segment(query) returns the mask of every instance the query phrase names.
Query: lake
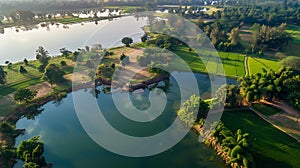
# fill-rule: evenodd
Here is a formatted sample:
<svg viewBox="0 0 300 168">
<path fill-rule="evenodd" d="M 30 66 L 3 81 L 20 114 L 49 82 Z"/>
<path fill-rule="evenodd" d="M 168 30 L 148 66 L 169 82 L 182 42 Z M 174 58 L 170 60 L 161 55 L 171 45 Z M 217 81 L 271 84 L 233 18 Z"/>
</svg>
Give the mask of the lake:
<svg viewBox="0 0 300 168">
<path fill-rule="evenodd" d="M 132 16 L 125 16 L 120 18 L 116 18 L 112 20 L 102 20 L 95 24 L 95 22 L 88 22 L 64 25 L 60 24 L 46 25 L 41 24 L 18 28 L 14 27 L 4 29 L 4 34 L 0 34 L 0 49 L 1 53 L 0 58 L 0 65 L 3 65 L 5 61 L 16 62 L 23 61 L 25 57 L 29 60 L 36 59 L 35 52 L 38 46 L 42 46 L 49 51 L 50 55 L 53 56 L 60 54 L 59 49 L 64 47 L 72 51 L 88 46 L 92 46 L 94 44 L 101 44 L 105 48 L 109 48 L 122 45 L 121 40 L 123 37 L 128 36 L 133 38 L 134 42 L 139 42 L 141 36 L 145 33 L 141 28 L 147 24 L 147 19 L 143 17 L 136 18 Z"/>
<path fill-rule="evenodd" d="M 196 134 L 192 131 L 188 134 L 176 145 L 170 149 L 160 154 L 149 157 L 136 158 L 121 156 L 108 151 L 98 145 L 86 134 L 77 117 L 75 111 L 72 97 L 74 94 L 85 97 L 94 97 L 91 93 L 91 89 L 80 90 L 67 95 L 67 97 L 58 102 L 54 101 L 48 103 L 40 108 L 45 110 L 33 120 L 29 120 L 25 118 L 19 120 L 16 124 L 17 128 L 26 128 L 26 133 L 22 136 L 18 136 L 16 144 L 17 146 L 21 140 L 25 140 L 35 136 L 40 135 L 45 145 L 45 150 L 44 155 L 47 161 L 54 164 L 54 168 L 63 168 L 70 167 L 74 168 L 91 167 L 102 167 L 117 168 L 121 167 L 128 168 L 138 168 L 143 167 L 147 168 L 160 167 L 179 167 L 183 168 L 206 167 L 213 167 L 218 168 L 225 167 L 221 158 L 217 156 L 213 150 L 202 143 L 199 142 Z M 102 113 L 112 126 L 124 133 L 137 136 L 147 136 L 159 133 L 165 129 L 173 122 L 180 104 L 180 89 L 175 79 L 171 76 L 169 82 L 159 82 L 160 89 L 153 87 L 150 92 L 147 88 L 143 94 L 130 93 L 130 97 L 133 103 L 136 108 L 145 109 L 150 107 L 148 97 L 150 93 L 159 98 L 162 96 L 160 91 L 166 90 L 167 104 L 162 114 L 154 120 L 146 123 L 139 123 L 128 119 L 119 113 L 115 106 L 112 98 L 112 94 L 102 92 L 98 95 L 97 102 L 102 109 Z M 197 74 L 195 75 L 199 85 L 201 95 L 208 95 L 210 83 L 208 76 L 203 74 Z M 234 79 L 229 79 L 226 83 L 236 83 Z M 126 93 L 117 92 L 113 93 L 120 96 Z M 20 162 L 14 168 L 21 168 Z M 179 73 L 183 77 L 187 75 L 184 73 Z"/>
</svg>

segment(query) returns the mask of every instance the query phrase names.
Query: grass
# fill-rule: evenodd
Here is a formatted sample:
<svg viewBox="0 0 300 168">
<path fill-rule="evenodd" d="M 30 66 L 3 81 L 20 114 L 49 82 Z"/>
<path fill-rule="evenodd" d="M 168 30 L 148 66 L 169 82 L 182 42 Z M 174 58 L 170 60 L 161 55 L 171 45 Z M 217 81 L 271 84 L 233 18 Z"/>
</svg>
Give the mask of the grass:
<svg viewBox="0 0 300 168">
<path fill-rule="evenodd" d="M 232 53 L 220 52 L 219 55 L 222 62 L 223 63 L 219 62 L 218 61 L 217 57 L 213 56 L 208 56 L 208 57 L 203 55 L 199 57 L 194 51 L 190 52 L 188 47 L 180 46 L 178 46 L 173 52 L 177 55 L 179 56 L 186 62 L 193 72 L 208 72 L 208 70 L 213 73 L 220 74 L 222 73 L 221 68 L 223 65 L 224 73 L 227 76 L 232 76 L 236 77 L 245 75 L 244 62 L 244 56 L 241 55 L 236 53 Z M 181 64 L 179 59 L 173 59 L 170 66 L 175 68 L 178 70 L 184 70 L 184 66 Z"/>
<path fill-rule="evenodd" d="M 260 58 L 249 57 L 248 60 L 248 64 L 250 76 L 251 74 L 262 73 L 263 73 L 263 68 L 267 70 L 267 71 L 271 69 L 275 70 L 276 71 L 280 66 L 280 65 L 279 61 L 271 60 L 264 59 Z"/>
<path fill-rule="evenodd" d="M 288 27 L 286 31 L 290 33 L 291 33 L 292 37 L 293 37 L 293 41 L 291 41 L 288 45 L 283 47 L 283 48 L 280 50 L 288 56 L 300 56 L 299 47 L 300 49 L 300 26 L 291 25 L 289 26 Z"/>
<path fill-rule="evenodd" d="M 288 26 L 288 27 L 286 31 L 292 35 L 293 39 L 290 43 L 293 44 L 300 45 L 300 26 L 292 25 Z"/>
<path fill-rule="evenodd" d="M 257 110 L 264 115 L 269 116 L 280 113 L 284 113 L 283 112 L 282 110 L 272 106 L 258 103 L 254 104 L 253 103 L 253 107 Z"/>
<path fill-rule="evenodd" d="M 94 18 L 82 18 L 72 17 L 68 17 L 66 18 L 57 19 L 56 21 L 63 24 L 80 23 L 79 22 L 94 20 L 92 19 Z"/>
<path fill-rule="evenodd" d="M 40 64 L 37 60 L 32 60 L 34 61 L 30 61 L 28 65 L 25 65 L 23 62 L 12 64 L 11 68 L 8 68 L 6 65 L 4 69 L 7 73 L 6 79 L 7 81 L 6 85 L 4 85 L 0 86 L 0 96 L 4 96 L 14 92 L 19 89 L 24 88 L 26 88 L 33 85 L 44 82 L 41 78 L 43 74 L 37 70 Z M 63 67 L 62 70 L 67 74 L 72 73 L 73 71 L 73 62 L 63 57 L 54 57 L 48 62 L 51 63 L 55 63 L 59 65 L 60 61 L 64 61 L 70 66 Z M 19 68 L 20 66 L 24 66 L 24 67 L 27 71 L 27 73 L 23 74 L 19 73 Z"/>
<path fill-rule="evenodd" d="M 250 151 L 253 155 L 256 163 L 256 167 L 260 168 L 286 167 L 284 168 L 295 167 L 299 167 L 300 163 L 299 157 L 300 153 L 300 143 L 274 127 L 262 119 L 253 112 L 249 110 L 242 111 L 237 111 L 223 112 L 222 120 L 229 129 L 234 132 L 238 129 L 242 129 L 244 132 L 248 132 L 250 134 L 249 141 L 252 146 Z"/>
</svg>

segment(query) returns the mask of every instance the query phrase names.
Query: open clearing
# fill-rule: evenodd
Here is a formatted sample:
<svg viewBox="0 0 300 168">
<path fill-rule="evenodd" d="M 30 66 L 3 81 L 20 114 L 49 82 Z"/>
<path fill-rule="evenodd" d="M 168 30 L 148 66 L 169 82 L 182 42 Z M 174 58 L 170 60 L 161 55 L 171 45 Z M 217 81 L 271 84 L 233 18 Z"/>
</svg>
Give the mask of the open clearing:
<svg viewBox="0 0 300 168">
<path fill-rule="evenodd" d="M 279 61 L 271 60 L 264 59 L 260 58 L 249 57 L 248 60 L 248 64 L 250 75 L 258 73 L 263 73 L 263 68 L 268 71 L 271 69 L 275 71 L 280 67 L 280 65 Z"/>
<path fill-rule="evenodd" d="M 188 65 L 192 70 L 194 72 L 208 72 L 209 68 L 209 72 L 217 74 L 222 74 L 222 68 L 220 67 L 223 67 L 223 73 L 227 76 L 237 77 L 244 76 L 245 74 L 244 61 L 245 57 L 243 55 L 236 53 L 223 52 L 219 52 L 219 55 L 220 59 L 218 59 L 218 56 L 210 56 L 206 57 L 197 55 L 194 51 L 190 52 L 188 47 L 178 46 L 174 51 L 174 53 L 181 57 Z M 180 70 L 180 68 L 181 64 L 176 61 L 172 62 L 171 60 L 171 64 L 175 67 Z M 223 62 L 218 62 L 221 60 Z"/>
</svg>

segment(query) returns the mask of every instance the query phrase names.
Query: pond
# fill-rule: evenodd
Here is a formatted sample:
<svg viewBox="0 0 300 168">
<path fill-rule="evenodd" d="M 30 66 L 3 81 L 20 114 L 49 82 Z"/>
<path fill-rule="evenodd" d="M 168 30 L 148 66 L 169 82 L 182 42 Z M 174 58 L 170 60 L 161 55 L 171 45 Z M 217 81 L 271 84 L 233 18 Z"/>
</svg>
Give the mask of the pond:
<svg viewBox="0 0 300 168">
<path fill-rule="evenodd" d="M 217 156 L 213 150 L 202 143 L 199 142 L 196 134 L 192 130 L 176 145 L 170 149 L 160 154 L 148 157 L 135 158 L 118 155 L 108 151 L 96 144 L 86 133 L 82 127 L 76 115 L 72 97 L 74 95 L 90 98 L 94 96 L 91 89 L 76 91 L 67 95 L 67 97 L 58 102 L 52 101 L 41 107 L 44 111 L 33 120 L 29 120 L 24 118 L 17 122 L 17 128 L 26 128 L 26 134 L 17 138 L 16 145 L 20 143 L 21 140 L 25 140 L 34 136 L 40 135 L 45 145 L 45 150 L 44 155 L 47 161 L 54 164 L 54 168 L 63 168 L 70 167 L 74 168 L 91 167 L 103 167 L 116 168 L 120 167 L 129 168 L 138 168 L 143 167 L 147 168 L 160 167 L 179 167 L 183 168 L 206 167 L 214 167 L 216 168 L 225 167 L 221 158 Z M 124 133 L 137 136 L 147 136 L 159 133 L 168 127 L 174 120 L 176 116 L 176 112 L 180 105 L 180 89 L 175 79 L 171 76 L 169 81 L 161 82 L 156 86 L 151 89 L 146 89 L 142 94 L 131 93 L 130 97 L 135 107 L 141 109 L 146 109 L 150 107 L 148 97 L 151 92 L 156 98 L 160 98 L 162 90 L 166 91 L 167 103 L 163 112 L 159 117 L 152 121 L 145 123 L 139 123 L 128 119 L 119 113 L 114 104 L 111 93 L 100 92 L 96 100 L 103 114 L 112 126 Z M 208 95 L 210 83 L 209 76 L 202 74 L 195 75 L 199 85 L 201 95 Z M 235 83 L 235 80 L 229 79 L 226 83 Z M 20 161 L 14 168 L 21 168 Z M 117 96 L 122 96 L 123 92 L 116 92 Z M 175 72 L 179 74 L 183 77 L 188 74 Z M 189 97 L 182 97 L 183 100 Z"/>
<path fill-rule="evenodd" d="M 62 24 L 48 24 L 42 23 L 38 25 L 32 25 L 19 28 L 13 27 L 4 29 L 4 33 L 0 35 L 0 49 L 1 53 L 0 58 L 0 65 L 6 61 L 15 62 L 23 61 L 25 57 L 29 60 L 35 59 L 35 52 L 38 46 L 43 46 L 47 51 L 48 49 L 50 55 L 53 56 L 60 54 L 59 49 L 64 47 L 72 51 L 88 46 L 92 46 L 94 44 L 101 44 L 105 48 L 109 48 L 122 45 L 121 40 L 123 37 L 128 36 L 133 38 L 134 42 L 139 42 L 141 36 L 145 33 L 141 28 L 147 24 L 147 19 L 142 17 L 138 18 L 138 19 L 132 16 L 125 16 L 120 18 L 116 18 L 112 20 L 103 20 L 96 22 L 88 22 L 64 25 Z"/>
</svg>

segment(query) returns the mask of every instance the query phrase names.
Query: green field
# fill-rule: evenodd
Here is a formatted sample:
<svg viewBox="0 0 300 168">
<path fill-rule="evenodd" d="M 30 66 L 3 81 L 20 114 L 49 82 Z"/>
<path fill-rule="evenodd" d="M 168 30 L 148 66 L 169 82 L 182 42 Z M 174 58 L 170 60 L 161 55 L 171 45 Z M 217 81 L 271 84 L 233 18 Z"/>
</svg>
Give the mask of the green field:
<svg viewBox="0 0 300 168">
<path fill-rule="evenodd" d="M 280 113 L 284 113 L 283 112 L 282 110 L 272 106 L 258 103 L 254 103 L 256 104 L 253 104 L 253 107 L 257 110 L 264 115 L 269 116 Z"/>
<path fill-rule="evenodd" d="M 300 45 L 300 26 L 290 25 L 286 31 L 292 35 L 293 39 L 293 40 L 289 43 L 294 44 Z"/>
<path fill-rule="evenodd" d="M 217 74 L 222 74 L 222 66 L 223 68 L 223 73 L 227 76 L 237 77 L 246 75 L 245 74 L 244 63 L 244 56 L 241 55 L 236 53 L 231 53 L 221 52 L 219 53 L 219 57 L 220 57 L 222 62 L 217 62 L 220 61 L 217 56 L 205 56 L 205 52 L 199 57 L 194 51 L 190 52 L 188 47 L 178 46 L 173 52 L 184 60 L 193 71 L 194 72 L 209 72 Z M 170 64 L 174 67 L 179 70 L 184 69 L 182 63 L 181 65 L 180 61 L 175 59 L 176 60 L 172 60 Z M 216 53 L 212 53 L 214 54 L 216 55 Z"/>
<path fill-rule="evenodd" d="M 299 154 L 300 156 L 300 143 L 274 127 L 262 119 L 253 112 L 249 110 L 242 111 L 223 112 L 222 120 L 228 128 L 234 132 L 238 129 L 241 129 L 246 132 L 250 133 L 249 141 L 252 146 L 250 147 L 256 163 L 256 167 L 261 168 L 272 168 L 276 167 L 293 168 L 299 167 L 300 163 Z"/>
<path fill-rule="evenodd" d="M 246 58 L 243 55 L 235 53 L 231 53 L 221 52 L 219 54 L 223 62 L 224 67 L 226 76 L 227 75 L 238 76 L 245 76 L 244 59 Z"/>
<path fill-rule="evenodd" d="M 0 96 L 4 96 L 8 94 L 12 93 L 18 89 L 25 88 L 45 81 L 41 79 L 41 78 L 43 74 L 38 71 L 38 68 L 40 64 L 39 62 L 35 60 L 36 61 L 30 61 L 28 65 L 25 65 L 23 62 L 12 64 L 10 70 L 6 65 L 4 69 L 7 73 L 6 79 L 7 81 L 6 85 L 4 85 L 0 86 Z M 50 63 L 54 63 L 58 64 L 62 61 L 66 61 L 67 65 L 72 65 L 72 61 L 69 60 L 63 57 L 54 57 L 48 62 Z M 67 74 L 74 72 L 72 66 L 67 66 L 62 68 L 63 71 Z M 19 71 L 19 67 L 22 66 L 27 70 L 27 73 L 23 74 L 22 75 Z"/>
<path fill-rule="evenodd" d="M 57 19 L 56 21 L 63 24 L 80 23 L 79 22 L 94 20 L 91 18 L 82 18 L 72 17 L 68 17 L 66 18 Z"/>
<path fill-rule="evenodd" d="M 283 47 L 282 50 L 282 52 L 286 54 L 288 56 L 300 56 L 299 47 L 300 49 L 300 26 L 291 25 L 289 26 L 288 27 L 287 32 L 291 33 L 291 34 L 293 38 L 293 39 L 288 45 Z"/>
<path fill-rule="evenodd" d="M 276 71 L 280 66 L 280 65 L 279 61 L 265 59 L 259 58 L 249 57 L 248 60 L 248 64 L 250 76 L 251 74 L 262 73 L 263 73 L 263 68 L 267 70 L 267 71 L 271 69 L 275 70 Z"/>
</svg>

